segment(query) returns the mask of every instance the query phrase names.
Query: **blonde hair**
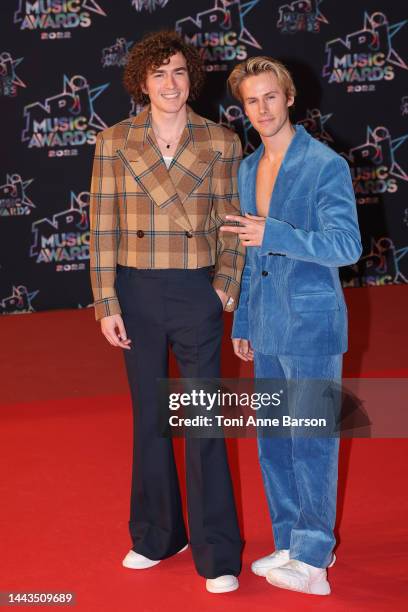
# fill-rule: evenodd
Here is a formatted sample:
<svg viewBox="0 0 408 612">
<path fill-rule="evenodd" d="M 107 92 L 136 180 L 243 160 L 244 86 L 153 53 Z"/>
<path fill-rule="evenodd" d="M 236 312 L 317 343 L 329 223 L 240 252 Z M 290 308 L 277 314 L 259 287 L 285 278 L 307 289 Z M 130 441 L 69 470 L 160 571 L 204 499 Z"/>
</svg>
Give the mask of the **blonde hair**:
<svg viewBox="0 0 408 612">
<path fill-rule="evenodd" d="M 229 76 L 227 81 L 232 95 L 242 103 L 243 102 L 239 87 L 246 78 L 268 72 L 272 72 L 275 75 L 280 86 L 283 90 L 287 98 L 296 96 L 296 90 L 292 76 L 284 64 L 278 60 L 267 56 L 256 56 L 248 59 L 236 65 Z"/>
</svg>

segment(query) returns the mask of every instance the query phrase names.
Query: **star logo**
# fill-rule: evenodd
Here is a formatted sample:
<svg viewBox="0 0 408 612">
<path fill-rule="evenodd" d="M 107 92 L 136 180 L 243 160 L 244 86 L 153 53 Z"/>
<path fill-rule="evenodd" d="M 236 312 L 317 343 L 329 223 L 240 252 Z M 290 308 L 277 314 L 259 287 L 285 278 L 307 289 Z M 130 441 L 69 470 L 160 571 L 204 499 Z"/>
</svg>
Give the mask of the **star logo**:
<svg viewBox="0 0 408 612">
<path fill-rule="evenodd" d="M 262 47 L 245 26 L 244 19 L 249 12 L 261 1 L 259 0 L 250 0 L 243 2 L 240 0 L 216 0 L 213 8 L 196 14 L 196 18 L 189 17 L 178 20 L 175 25 L 176 31 L 191 41 L 191 37 L 199 33 L 204 34 L 206 33 L 236 31 L 238 34 L 238 40 L 243 43 L 259 49 Z"/>
<path fill-rule="evenodd" d="M 14 23 L 20 23 L 23 27 L 25 20 L 34 21 L 36 17 L 43 14 L 47 14 L 46 10 L 41 10 L 41 3 L 37 2 L 28 2 L 25 0 L 19 0 L 19 6 L 14 15 Z M 82 0 L 81 6 L 83 10 L 106 17 L 107 15 L 95 0 Z M 65 11 L 60 11 L 66 13 L 70 12 L 69 9 Z"/>
<path fill-rule="evenodd" d="M 309 31 L 316 32 L 320 32 L 320 24 L 328 24 L 328 21 L 319 8 L 323 0 L 296 0 L 288 4 L 283 5 L 279 7 L 279 17 L 277 26 L 283 32 Z"/>
<path fill-rule="evenodd" d="M 88 126 L 100 130 L 106 129 L 107 125 L 94 110 L 94 101 L 106 90 L 110 83 L 91 88 L 86 78 L 80 75 L 76 75 L 70 78 L 65 75 L 63 77 L 63 92 L 45 99 L 44 103 L 36 102 L 26 106 L 24 109 L 24 115 L 26 119 L 26 127 L 21 138 L 23 142 L 29 140 L 35 132 L 48 132 L 55 133 L 59 129 L 54 124 L 58 123 L 58 119 L 65 120 L 70 117 L 74 118 L 81 117 L 87 121 Z M 48 124 L 54 122 L 52 129 Z"/>
<path fill-rule="evenodd" d="M 20 87 L 26 88 L 26 84 L 17 76 L 16 71 L 17 66 L 23 61 L 23 57 L 15 59 L 14 60 L 9 52 L 4 52 L 0 54 L 0 69 L 1 91 L 4 96 L 13 97 L 17 94 L 17 88 Z"/>
<path fill-rule="evenodd" d="M 80 192 L 78 195 L 71 191 L 70 198 L 70 207 L 58 213 L 54 214 L 51 218 L 45 217 L 35 221 L 32 225 L 32 237 L 33 241 L 30 250 L 30 257 L 37 256 L 42 248 L 44 248 L 44 242 L 48 247 L 53 245 L 53 236 L 57 234 L 63 234 L 81 232 L 87 232 L 89 229 L 89 192 Z"/>
<path fill-rule="evenodd" d="M 330 76 L 331 72 L 338 66 L 343 67 L 347 65 L 347 55 L 352 54 L 361 54 L 376 55 L 381 58 L 383 57 L 385 63 L 390 64 L 403 69 L 408 69 L 408 66 L 393 47 L 393 39 L 396 35 L 406 24 L 408 20 L 403 20 L 397 23 L 390 25 L 385 13 L 377 12 L 370 15 L 366 11 L 364 14 L 364 28 L 347 35 L 345 39 L 337 38 L 327 42 L 325 50 L 326 54 L 326 63 L 323 69 L 323 76 Z"/>
<path fill-rule="evenodd" d="M 219 106 L 219 123 L 225 126 L 240 134 L 243 142 L 243 154 L 248 155 L 256 149 L 258 137 L 252 125 L 247 117 L 239 106 L 233 105 L 226 108 L 222 105 Z"/>
<path fill-rule="evenodd" d="M 401 261 L 408 253 L 408 246 L 397 250 L 392 239 L 387 237 L 383 237 L 377 240 L 371 239 L 371 249 L 369 253 L 361 258 L 359 262 L 356 266 L 360 273 L 363 272 L 363 275 L 372 275 L 373 272 L 380 275 L 387 274 L 391 276 L 392 284 L 403 284 L 408 283 L 408 279 L 401 270 Z"/>
<path fill-rule="evenodd" d="M 128 41 L 124 38 L 117 38 L 115 43 L 112 46 L 104 48 L 102 51 L 102 63 L 103 67 L 114 66 L 123 66 L 127 63 L 129 51 L 134 41 Z"/>
<path fill-rule="evenodd" d="M 151 13 L 157 9 L 155 8 L 164 8 L 167 4 L 169 0 L 132 0 L 132 5 L 136 11 L 140 12 L 146 10 Z"/>
<path fill-rule="evenodd" d="M 367 128 L 366 143 L 350 149 L 349 154 L 345 156 L 353 164 L 358 164 L 364 167 L 371 165 L 376 166 L 384 166 L 388 171 L 388 175 L 408 182 L 408 174 L 400 165 L 396 160 L 395 154 L 398 149 L 408 138 L 408 134 L 397 138 L 392 139 L 388 128 L 381 126 L 374 129 L 368 126 Z"/>
<path fill-rule="evenodd" d="M 326 131 L 324 127 L 326 122 L 332 117 L 332 113 L 324 115 L 322 115 L 319 109 L 306 110 L 306 118 L 297 122 L 297 123 L 301 125 L 315 138 L 323 142 L 334 142 L 334 141 L 330 134 Z"/>
<path fill-rule="evenodd" d="M 13 286 L 11 295 L 0 300 L 0 314 L 14 314 L 34 312 L 34 307 L 32 306 L 32 302 L 39 292 L 39 290 L 29 292 L 26 286 L 22 285 L 17 286 Z"/>
<path fill-rule="evenodd" d="M 26 193 L 28 186 L 32 183 L 34 179 L 29 179 L 24 182 L 19 174 L 6 174 L 6 183 L 0 186 L 0 210 L 5 209 L 21 207 L 35 208 L 35 206 Z"/>
</svg>

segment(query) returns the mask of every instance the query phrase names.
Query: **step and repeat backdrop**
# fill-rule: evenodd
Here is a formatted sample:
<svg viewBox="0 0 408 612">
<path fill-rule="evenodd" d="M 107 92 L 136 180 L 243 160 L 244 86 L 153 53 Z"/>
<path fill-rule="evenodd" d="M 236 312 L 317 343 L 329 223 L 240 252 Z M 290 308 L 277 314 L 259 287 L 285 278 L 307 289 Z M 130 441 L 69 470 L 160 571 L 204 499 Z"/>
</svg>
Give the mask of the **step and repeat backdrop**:
<svg viewBox="0 0 408 612">
<path fill-rule="evenodd" d="M 344 287 L 408 283 L 408 6 L 406 0 L 355 0 L 346 3 L 335 0 L 297 0 L 285 3 L 278 0 L 2 0 L 0 8 L 0 151 L 0 314 L 11 314 L 55 308 L 83 308 L 93 302 L 89 281 L 89 186 L 96 133 L 140 110 L 123 90 L 122 73 L 130 47 L 146 33 L 165 28 L 173 28 L 200 50 L 206 65 L 207 79 L 202 98 L 192 105 L 196 111 L 239 132 L 245 154 L 250 154 L 260 143 L 238 104 L 227 94 L 224 81 L 235 64 L 250 56 L 265 54 L 282 59 L 293 72 L 298 91 L 293 120 L 302 124 L 316 138 L 343 155 L 351 166 L 365 251 L 358 265 L 342 269 Z"/>
</svg>

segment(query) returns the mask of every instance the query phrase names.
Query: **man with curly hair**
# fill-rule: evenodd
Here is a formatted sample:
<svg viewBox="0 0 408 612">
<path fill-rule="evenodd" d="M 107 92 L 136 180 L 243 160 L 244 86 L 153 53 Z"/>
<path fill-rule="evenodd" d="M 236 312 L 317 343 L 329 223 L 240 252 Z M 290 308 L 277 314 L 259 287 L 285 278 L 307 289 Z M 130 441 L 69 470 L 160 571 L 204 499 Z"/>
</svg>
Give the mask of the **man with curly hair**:
<svg viewBox="0 0 408 612">
<path fill-rule="evenodd" d="M 235 235 L 223 235 L 219 230 L 227 214 L 239 214 L 236 174 L 242 154 L 239 138 L 229 130 L 194 113 L 186 101 L 197 97 L 203 83 L 203 66 L 198 51 L 185 43 L 175 32 L 166 31 L 148 35 L 132 48 L 124 76 L 124 85 L 137 103 L 148 105 L 137 117 L 123 121 L 101 132 L 97 139 L 91 189 L 91 278 L 95 301 L 96 320 L 100 320 L 102 332 L 111 345 L 123 348 L 133 403 L 134 425 L 134 446 L 130 518 L 129 525 L 133 546 L 122 562 L 125 567 L 136 569 L 148 568 L 187 548 L 187 540 L 171 438 L 160 437 L 157 425 L 157 379 L 168 377 L 168 347 L 172 347 L 182 378 L 212 378 L 220 376 L 220 355 L 224 310 L 235 310 L 244 260 L 244 249 Z M 186 438 L 186 461 L 190 541 L 197 572 L 207 579 L 205 588 L 212 593 L 237 590 L 242 546 L 224 440 L 220 438 Z"/>
</svg>

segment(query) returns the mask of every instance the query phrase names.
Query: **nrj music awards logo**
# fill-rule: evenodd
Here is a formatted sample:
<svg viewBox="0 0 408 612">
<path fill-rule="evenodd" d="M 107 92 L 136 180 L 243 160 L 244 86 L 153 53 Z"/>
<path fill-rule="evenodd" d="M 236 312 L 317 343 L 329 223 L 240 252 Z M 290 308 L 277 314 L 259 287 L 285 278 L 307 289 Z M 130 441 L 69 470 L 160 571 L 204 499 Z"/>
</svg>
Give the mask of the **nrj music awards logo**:
<svg viewBox="0 0 408 612">
<path fill-rule="evenodd" d="M 0 300 L 0 314 L 20 314 L 34 312 L 34 308 L 32 302 L 40 290 L 29 292 L 26 286 L 22 285 L 17 286 L 13 286 L 11 294 Z"/>
<path fill-rule="evenodd" d="M 132 5 L 136 11 L 140 12 L 146 10 L 152 12 L 158 8 L 164 8 L 167 4 L 169 0 L 132 0 Z"/>
<path fill-rule="evenodd" d="M 407 263 L 407 260 L 403 261 L 408 254 L 408 247 L 397 249 L 392 239 L 388 237 L 382 237 L 377 240 L 372 239 L 370 252 L 362 257 L 357 264 L 349 267 L 353 274 L 353 278 L 343 283 L 346 286 L 378 286 L 392 284 L 404 284 L 408 283 L 408 268 L 406 273 L 402 269 L 402 265 Z"/>
<path fill-rule="evenodd" d="M 14 16 L 14 23 L 19 24 L 21 30 L 41 30 L 41 39 L 53 39 L 70 38 L 71 34 L 70 30 L 77 28 L 87 28 L 91 26 L 92 22 L 92 15 L 96 14 L 102 16 L 107 16 L 104 11 L 95 0 L 19 0 L 19 7 Z M 48 33 L 46 30 L 52 30 Z"/>
<path fill-rule="evenodd" d="M 23 181 L 19 174 L 6 175 L 6 183 L 0 186 L 0 216 L 16 216 L 29 215 L 35 206 L 33 202 L 29 198 L 26 193 L 28 186 L 32 183 L 34 179 Z"/>
<path fill-rule="evenodd" d="M 395 68 L 408 69 L 408 66 L 393 47 L 393 40 L 396 34 L 404 27 L 408 20 L 401 21 L 393 25 L 389 24 L 386 14 L 380 12 L 376 12 L 371 15 L 364 13 L 364 28 L 347 35 L 345 39 L 338 38 L 327 42 L 325 47 L 326 63 L 323 68 L 323 76 L 327 78 L 329 83 L 358 83 L 359 85 L 349 85 L 347 91 L 374 91 L 375 83 L 381 81 L 389 81 L 395 78 Z"/>
<path fill-rule="evenodd" d="M 349 153 L 345 156 L 351 164 L 351 172 L 358 204 L 373 203 L 379 203 L 379 197 L 364 197 L 378 194 L 393 193 L 398 192 L 398 180 L 408 181 L 408 174 L 398 163 L 396 157 L 396 150 L 408 139 L 408 135 L 392 139 L 389 130 L 382 125 L 374 129 L 368 126 L 367 131 L 366 143 L 350 149 Z"/>
<path fill-rule="evenodd" d="M 251 123 L 239 106 L 235 105 L 231 105 L 225 108 L 222 104 L 219 107 L 219 123 L 231 129 L 240 135 L 243 143 L 243 155 L 250 155 L 257 147 L 259 142 L 259 138 Z"/>
<path fill-rule="evenodd" d="M 333 139 L 330 134 L 326 131 L 325 126 L 326 122 L 332 117 L 332 113 L 330 114 L 322 115 L 319 109 L 306 110 L 306 118 L 299 121 L 297 123 L 303 126 L 313 137 L 322 142 L 326 144 L 333 143 Z"/>
<path fill-rule="evenodd" d="M 228 66 L 225 62 L 244 61 L 248 57 L 247 45 L 258 49 L 262 48 L 245 26 L 244 17 L 258 4 L 260 0 L 216 0 L 213 8 L 179 20 L 175 23 L 175 29 L 185 40 L 198 48 L 203 59 L 207 64 L 206 71 L 223 71 L 228 70 Z"/>
<path fill-rule="evenodd" d="M 22 133 L 22 142 L 26 143 L 29 149 L 38 149 L 49 148 L 48 154 L 51 157 L 56 156 L 77 155 L 78 151 L 75 147 L 95 144 L 97 131 L 102 130 L 108 126 L 96 113 L 94 107 L 94 102 L 109 85 L 109 83 L 91 88 L 85 77 L 77 75 L 70 79 L 64 75 L 63 82 L 63 91 L 40 102 L 32 103 L 24 108 L 24 116 L 26 120 L 26 126 Z"/>
<path fill-rule="evenodd" d="M 26 87 L 25 83 L 16 75 L 16 67 L 22 62 L 24 58 L 13 59 L 9 52 L 2 52 L 0 55 L 0 96 L 11 97 L 15 97 L 18 92 L 18 87 Z"/>
<path fill-rule="evenodd" d="M 128 41 L 124 38 L 117 38 L 115 43 L 112 46 L 104 48 L 102 51 L 102 66 L 107 67 L 114 66 L 121 67 L 125 66 L 128 60 L 128 53 L 134 41 Z"/>
<path fill-rule="evenodd" d="M 319 6 L 323 0 L 297 0 L 279 7 L 279 18 L 276 26 L 281 30 L 281 33 L 295 33 L 300 31 L 318 33 L 320 32 L 320 25 L 329 23 L 325 16 L 320 12 Z"/>
<path fill-rule="evenodd" d="M 85 270 L 85 263 L 89 258 L 89 244 L 90 240 L 89 221 L 89 192 L 82 192 L 77 195 L 71 191 L 71 200 L 69 208 L 58 213 L 49 218 L 43 218 L 34 222 L 32 226 L 32 244 L 30 248 L 30 257 L 34 258 L 37 264 L 57 264 L 56 271 Z"/>
</svg>

